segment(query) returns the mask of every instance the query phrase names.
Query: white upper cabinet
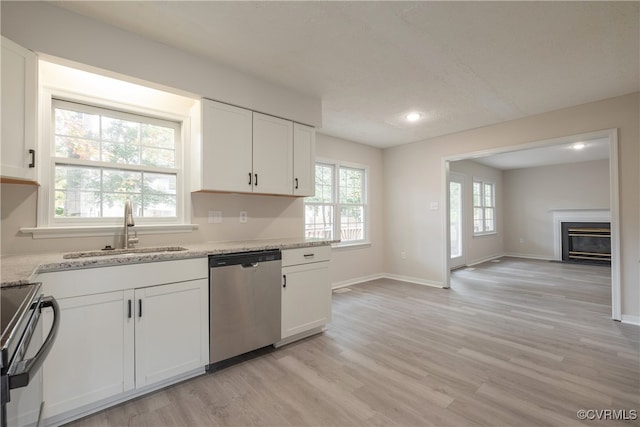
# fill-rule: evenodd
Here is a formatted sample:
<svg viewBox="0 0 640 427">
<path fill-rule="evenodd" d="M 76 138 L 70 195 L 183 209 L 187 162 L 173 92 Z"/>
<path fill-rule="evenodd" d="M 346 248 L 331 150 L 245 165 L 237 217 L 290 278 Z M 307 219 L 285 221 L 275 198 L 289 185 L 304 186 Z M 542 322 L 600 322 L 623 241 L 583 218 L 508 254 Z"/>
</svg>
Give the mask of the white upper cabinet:
<svg viewBox="0 0 640 427">
<path fill-rule="evenodd" d="M 193 167 L 202 170 L 194 175 L 201 178 L 194 184 L 193 190 L 304 196 L 313 194 L 314 186 L 313 163 L 315 132 L 311 127 L 295 124 L 291 121 L 209 100 L 203 98 L 202 133 L 202 157 Z"/>
<path fill-rule="evenodd" d="M 20 46 L 2 36 L 1 67 L 1 116 L 2 120 L 1 143 L 1 156 L 0 175 L 4 178 L 31 181 L 37 181 L 35 162 L 36 158 L 37 112 L 37 61 L 36 54 Z"/>
<path fill-rule="evenodd" d="M 294 128 L 293 157 L 294 155 L 293 168 L 294 179 L 293 186 L 293 194 L 297 196 L 313 196 L 315 192 L 315 169 L 314 165 L 315 151 L 315 128 L 297 123 L 294 123 Z"/>
<path fill-rule="evenodd" d="M 253 117 L 253 154 L 254 192 L 266 194 L 278 194 L 291 195 L 293 182 L 293 122 L 254 112 Z"/>
<path fill-rule="evenodd" d="M 202 104 L 203 112 L 202 183 L 203 189 L 233 192 L 251 192 L 253 183 L 252 168 L 252 112 L 248 110 L 204 99 Z"/>
</svg>

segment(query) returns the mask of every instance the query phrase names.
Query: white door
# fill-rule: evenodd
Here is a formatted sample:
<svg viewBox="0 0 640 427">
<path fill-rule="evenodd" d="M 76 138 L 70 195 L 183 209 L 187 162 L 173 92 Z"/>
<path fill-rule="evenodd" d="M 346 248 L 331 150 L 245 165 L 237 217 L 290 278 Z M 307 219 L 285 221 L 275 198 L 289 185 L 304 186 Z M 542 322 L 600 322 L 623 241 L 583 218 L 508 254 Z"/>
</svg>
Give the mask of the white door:
<svg viewBox="0 0 640 427">
<path fill-rule="evenodd" d="M 464 246 L 464 205 L 463 201 L 464 187 L 464 176 L 451 172 L 449 183 L 449 215 L 450 237 L 450 269 L 457 268 L 465 265 Z"/>
<path fill-rule="evenodd" d="M 201 279 L 185 282 L 135 289 L 135 313 L 136 331 L 135 344 L 136 388 L 140 388 L 193 370 L 207 365 L 209 345 L 208 332 L 208 279 Z"/>
<path fill-rule="evenodd" d="M 134 334 L 133 313 L 129 317 L 128 302 L 133 298 L 133 291 L 117 291 L 86 296 L 59 299 L 60 315 L 60 323 L 54 344 L 43 365 L 43 384 L 44 416 L 48 418 L 121 393 L 133 388 L 134 375 L 133 358 L 134 354 L 133 341 Z M 52 313 L 48 310 L 43 312 L 44 319 L 43 324 L 45 332 L 50 329 L 53 318 Z"/>
<path fill-rule="evenodd" d="M 325 325 L 331 321 L 331 290 L 328 275 L 328 262 L 319 262 L 310 264 L 305 264 L 283 268 L 282 309 L 282 328 L 281 335 L 282 339 Z"/>
<path fill-rule="evenodd" d="M 205 99 L 203 99 L 203 132 L 202 185 L 203 189 L 208 190 L 239 192 L 252 192 L 252 111 Z"/>
<path fill-rule="evenodd" d="M 294 139 L 293 152 L 294 158 L 293 171 L 294 173 L 293 194 L 297 196 L 313 196 L 315 192 L 315 167 L 314 163 L 315 129 L 312 127 L 294 123 Z"/>
<path fill-rule="evenodd" d="M 36 146 L 37 70 L 37 61 L 36 54 L 16 44 L 2 36 L 1 87 L 1 119 L 2 123 L 1 138 L 1 161 L 0 172 L 3 177 L 32 181 L 36 180 L 35 150 Z"/>
<path fill-rule="evenodd" d="M 253 171 L 254 175 L 253 192 L 257 193 L 291 195 L 293 191 L 293 122 L 286 120 L 254 112 L 253 117 Z"/>
</svg>

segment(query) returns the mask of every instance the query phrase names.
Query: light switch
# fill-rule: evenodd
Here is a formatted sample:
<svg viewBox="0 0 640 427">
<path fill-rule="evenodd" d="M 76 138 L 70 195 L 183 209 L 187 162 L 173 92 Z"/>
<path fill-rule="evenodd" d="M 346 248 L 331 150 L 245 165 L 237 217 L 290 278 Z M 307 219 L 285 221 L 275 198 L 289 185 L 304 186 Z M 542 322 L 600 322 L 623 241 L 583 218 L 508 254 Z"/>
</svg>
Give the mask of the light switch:
<svg viewBox="0 0 640 427">
<path fill-rule="evenodd" d="M 220 211 L 208 211 L 208 223 L 221 223 L 223 222 L 222 217 L 222 212 Z"/>
<path fill-rule="evenodd" d="M 438 210 L 439 208 L 439 203 L 437 202 L 431 202 L 430 207 L 431 210 Z"/>
<path fill-rule="evenodd" d="M 239 222 L 242 223 L 247 223 L 248 219 L 248 215 L 247 211 L 240 211 L 239 216 Z"/>
</svg>

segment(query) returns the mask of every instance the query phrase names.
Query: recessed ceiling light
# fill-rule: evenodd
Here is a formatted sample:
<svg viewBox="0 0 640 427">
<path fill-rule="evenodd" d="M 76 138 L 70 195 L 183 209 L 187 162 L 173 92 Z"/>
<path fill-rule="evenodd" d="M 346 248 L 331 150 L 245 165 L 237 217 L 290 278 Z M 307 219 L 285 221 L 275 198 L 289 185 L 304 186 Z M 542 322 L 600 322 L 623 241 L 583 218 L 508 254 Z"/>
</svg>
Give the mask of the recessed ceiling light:
<svg viewBox="0 0 640 427">
<path fill-rule="evenodd" d="M 405 117 L 407 121 L 413 122 L 418 121 L 421 117 L 422 119 L 422 114 L 415 112 L 414 112 L 407 114 Z"/>
<path fill-rule="evenodd" d="M 586 144 L 583 142 L 578 142 L 574 144 L 573 143 L 572 148 L 576 150 L 580 150 L 586 147 Z"/>
</svg>

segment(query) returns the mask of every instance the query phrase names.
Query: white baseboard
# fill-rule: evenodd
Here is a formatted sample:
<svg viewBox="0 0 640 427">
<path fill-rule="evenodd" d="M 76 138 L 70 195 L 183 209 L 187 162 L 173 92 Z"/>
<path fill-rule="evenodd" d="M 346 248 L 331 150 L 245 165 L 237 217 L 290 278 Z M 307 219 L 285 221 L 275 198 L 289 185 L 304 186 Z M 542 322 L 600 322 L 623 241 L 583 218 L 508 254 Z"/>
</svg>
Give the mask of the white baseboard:
<svg viewBox="0 0 640 427">
<path fill-rule="evenodd" d="M 423 279 L 407 276 L 385 273 L 380 273 L 372 275 L 359 277 L 335 283 L 332 284 L 332 289 L 336 289 L 349 286 L 374 280 L 386 278 L 387 279 L 396 280 L 410 283 L 428 286 L 440 288 L 444 287 L 441 281 L 440 282 Z"/>
<path fill-rule="evenodd" d="M 290 337 L 284 339 L 272 345 L 276 348 L 284 346 L 291 343 L 316 334 L 324 332 L 327 328 L 326 325 L 323 325 Z"/>
<path fill-rule="evenodd" d="M 205 366 L 193 370 L 140 389 L 136 389 L 113 396 L 91 404 L 88 404 L 74 410 L 48 417 L 42 420 L 42 425 L 49 427 L 53 426 L 56 427 L 84 417 L 116 405 L 144 395 L 149 393 L 206 373 Z"/>
<path fill-rule="evenodd" d="M 622 315 L 622 317 L 621 322 L 640 326 L 640 316 L 624 315 Z"/>
<path fill-rule="evenodd" d="M 468 262 L 467 265 L 468 267 L 472 266 L 486 262 L 503 257 L 506 254 L 498 254 L 486 257 L 485 257 L 475 260 Z"/>
<path fill-rule="evenodd" d="M 519 258 L 531 259 L 536 260 L 551 261 L 554 259 L 553 256 L 546 256 L 533 254 L 517 253 L 509 252 L 504 254 L 504 256 Z"/>
<path fill-rule="evenodd" d="M 384 274 L 384 278 L 406 282 L 416 284 L 434 287 L 443 288 L 444 286 L 442 282 L 435 281 L 424 279 L 407 276 L 392 274 Z"/>
<path fill-rule="evenodd" d="M 336 289 L 353 285 L 373 280 L 381 279 L 386 277 L 384 273 L 379 273 L 373 275 L 363 276 L 338 282 L 332 284 L 332 289 Z"/>
</svg>

